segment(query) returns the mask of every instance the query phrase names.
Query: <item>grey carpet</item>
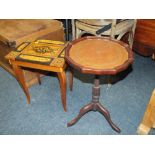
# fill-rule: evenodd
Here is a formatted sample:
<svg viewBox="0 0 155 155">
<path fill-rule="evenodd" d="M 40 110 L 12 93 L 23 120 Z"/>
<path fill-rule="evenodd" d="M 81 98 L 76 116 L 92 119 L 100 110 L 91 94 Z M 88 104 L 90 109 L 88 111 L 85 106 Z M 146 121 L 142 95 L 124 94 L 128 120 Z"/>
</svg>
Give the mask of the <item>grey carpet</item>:
<svg viewBox="0 0 155 155">
<path fill-rule="evenodd" d="M 68 128 L 66 124 L 78 114 L 80 108 L 91 101 L 91 93 L 93 78 L 91 75 L 81 74 L 78 72 L 75 73 L 73 92 L 70 92 L 67 86 L 67 103 L 68 111 L 64 113 L 61 103 L 58 79 L 56 77 L 54 73 L 42 78 L 42 85 L 35 85 L 29 89 L 31 97 L 31 103 L 28 107 L 25 95 L 16 80 L 8 73 L 4 69 L 0 68 L 0 134 L 3 135 L 9 134 L 20 135 L 28 135 L 26 134 L 35 135 L 73 135 L 114 135 L 119 135 L 114 131 L 112 130 L 103 116 L 97 112 L 89 112 L 78 121 L 78 123 L 73 126 Z M 112 120 L 120 127 L 122 135 L 135 135 L 138 126 L 141 120 L 150 97 L 151 93 L 155 87 L 155 62 L 148 58 L 137 55 L 135 55 L 135 60 L 133 65 L 126 71 L 112 78 L 113 85 L 108 89 L 106 82 L 107 77 L 103 76 L 101 78 L 101 96 L 100 101 L 110 112 Z M 151 130 L 150 134 L 155 134 L 155 130 Z M 68 78 L 68 71 L 67 76 Z"/>
</svg>

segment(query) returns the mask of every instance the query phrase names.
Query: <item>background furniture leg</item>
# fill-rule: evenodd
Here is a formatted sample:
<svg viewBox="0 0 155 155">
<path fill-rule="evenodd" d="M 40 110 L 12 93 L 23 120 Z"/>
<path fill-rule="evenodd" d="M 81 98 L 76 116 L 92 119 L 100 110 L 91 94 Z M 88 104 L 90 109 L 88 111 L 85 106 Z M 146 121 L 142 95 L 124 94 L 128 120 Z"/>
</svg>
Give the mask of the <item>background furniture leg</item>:
<svg viewBox="0 0 155 155">
<path fill-rule="evenodd" d="M 155 127 L 154 125 L 155 123 L 155 88 L 154 91 L 153 91 L 149 102 L 145 112 L 142 120 L 137 130 L 137 133 L 140 134 L 148 134 L 151 128 L 154 127 Z"/>
<path fill-rule="evenodd" d="M 75 38 L 75 20 L 73 19 L 71 20 L 72 28 L 72 40 L 76 39 Z"/>
<path fill-rule="evenodd" d="M 67 111 L 66 102 L 66 75 L 64 71 L 63 72 L 59 72 L 57 73 L 60 84 L 61 96 L 61 98 L 63 106 L 65 113 Z"/>
<path fill-rule="evenodd" d="M 13 63 L 12 64 L 12 65 L 16 78 L 23 90 L 27 98 L 28 104 L 30 103 L 30 97 L 28 89 L 24 80 L 24 77 L 22 69 L 18 66 Z"/>
<path fill-rule="evenodd" d="M 69 27 L 68 23 L 69 25 L 68 20 L 69 19 L 65 19 L 65 27 L 66 37 L 66 41 L 70 40 L 69 39 Z"/>
</svg>

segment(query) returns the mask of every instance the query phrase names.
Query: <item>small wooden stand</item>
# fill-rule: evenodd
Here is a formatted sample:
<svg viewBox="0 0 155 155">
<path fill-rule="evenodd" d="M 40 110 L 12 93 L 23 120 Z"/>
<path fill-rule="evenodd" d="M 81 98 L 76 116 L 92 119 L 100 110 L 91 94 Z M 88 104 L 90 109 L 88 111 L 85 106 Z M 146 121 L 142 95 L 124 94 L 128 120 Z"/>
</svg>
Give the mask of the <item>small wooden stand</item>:
<svg viewBox="0 0 155 155">
<path fill-rule="evenodd" d="M 16 51 L 13 51 L 9 53 L 6 57 L 9 61 L 12 66 L 15 76 L 17 80 L 21 86 L 27 98 L 28 104 L 30 104 L 30 96 L 29 91 L 25 82 L 23 71 L 23 67 L 34 69 L 42 70 L 44 71 L 55 72 L 57 75 L 59 80 L 61 95 L 62 104 L 65 112 L 67 111 L 66 98 L 66 84 L 67 86 L 66 79 L 66 72 L 65 74 L 66 64 L 64 58 L 64 50 L 66 47 L 68 45 L 63 42 L 48 40 L 37 40 L 34 42 L 26 42 L 22 44 L 18 47 Z M 38 81 L 41 85 L 41 81 L 39 79 L 39 74 L 37 74 L 38 77 Z M 40 52 L 38 51 L 36 50 L 40 50 Z"/>
<path fill-rule="evenodd" d="M 89 111 L 98 111 L 105 117 L 112 129 L 119 133 L 122 131 L 111 121 L 110 114 L 107 109 L 106 109 L 101 105 L 99 101 L 100 91 L 100 83 L 99 76 L 102 75 L 114 75 L 126 69 L 133 61 L 133 53 L 132 51 L 127 44 L 124 44 L 123 42 L 108 38 L 100 37 L 84 37 L 75 40 L 70 43 L 69 44 L 66 49 L 65 58 L 69 65 L 73 67 L 74 69 L 78 70 L 82 73 L 91 74 L 95 75 L 94 84 L 92 90 L 92 101 L 81 109 L 77 117 L 76 117 L 71 121 L 67 124 L 68 127 L 73 125 L 85 114 Z M 72 91 L 73 81 L 71 74 L 70 75 L 70 88 Z"/>
<path fill-rule="evenodd" d="M 151 128 L 155 128 L 155 88 L 154 91 L 153 91 L 149 102 L 148 105 L 144 114 L 144 116 L 137 130 L 137 133 L 140 134 L 148 134 Z"/>
</svg>

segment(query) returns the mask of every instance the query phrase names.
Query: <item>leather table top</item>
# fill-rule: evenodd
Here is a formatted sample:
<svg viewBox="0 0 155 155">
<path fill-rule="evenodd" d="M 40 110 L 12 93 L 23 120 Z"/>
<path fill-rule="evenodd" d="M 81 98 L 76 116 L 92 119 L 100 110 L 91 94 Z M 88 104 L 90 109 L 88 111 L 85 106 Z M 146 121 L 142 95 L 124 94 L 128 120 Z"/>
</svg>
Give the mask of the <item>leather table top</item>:
<svg viewBox="0 0 155 155">
<path fill-rule="evenodd" d="M 117 68 L 119 68 L 123 65 L 129 60 L 130 60 L 131 54 L 129 54 L 130 49 L 129 49 L 128 45 L 123 43 L 119 41 L 107 39 L 108 38 L 103 38 L 87 37 L 86 39 L 82 39 L 77 41 L 73 41 L 73 43 L 71 43 L 68 53 L 68 56 L 71 61 L 68 63 L 75 63 L 76 67 L 82 67 L 86 69 L 99 70 L 103 71 L 104 70 L 113 70 Z"/>
</svg>

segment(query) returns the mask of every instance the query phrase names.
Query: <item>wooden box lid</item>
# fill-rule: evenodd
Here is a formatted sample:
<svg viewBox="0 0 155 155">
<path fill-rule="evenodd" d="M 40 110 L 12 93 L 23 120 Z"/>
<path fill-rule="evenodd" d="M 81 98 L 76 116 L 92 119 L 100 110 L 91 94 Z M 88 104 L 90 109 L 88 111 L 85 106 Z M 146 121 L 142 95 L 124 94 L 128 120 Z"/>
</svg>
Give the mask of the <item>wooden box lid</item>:
<svg viewBox="0 0 155 155">
<path fill-rule="evenodd" d="M 62 23 L 56 20 L 46 19 L 48 20 L 40 19 L 5 19 L 1 19 L 0 22 L 0 40 L 5 43 L 14 45 L 16 47 L 23 42 L 27 40 L 32 41 L 36 40 L 39 36 L 42 36 L 57 30 L 63 27 Z"/>
</svg>

